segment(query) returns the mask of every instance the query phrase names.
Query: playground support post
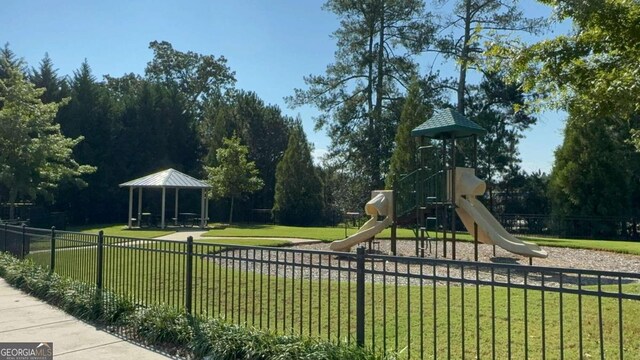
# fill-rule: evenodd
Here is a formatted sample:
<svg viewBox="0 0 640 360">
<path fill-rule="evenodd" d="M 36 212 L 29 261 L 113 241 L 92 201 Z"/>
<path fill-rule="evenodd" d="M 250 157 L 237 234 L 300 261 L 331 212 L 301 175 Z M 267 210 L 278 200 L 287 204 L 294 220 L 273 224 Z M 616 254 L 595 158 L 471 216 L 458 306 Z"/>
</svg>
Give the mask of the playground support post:
<svg viewBox="0 0 640 360">
<path fill-rule="evenodd" d="M 391 251 L 394 256 L 396 255 L 397 247 L 397 211 L 396 213 L 397 205 L 397 195 L 396 186 L 394 186 L 392 192 L 393 201 L 392 210 L 392 214 L 391 237 Z"/>
<path fill-rule="evenodd" d="M 444 195 L 441 200 L 443 204 L 443 223 L 442 221 L 443 227 L 443 257 L 446 257 L 447 249 L 446 245 L 447 243 L 446 217 L 447 209 L 445 204 L 449 199 L 446 198 L 451 194 L 447 194 L 447 172 L 446 149 L 446 138 L 442 137 L 442 166 L 443 174 L 442 179 L 443 191 Z"/>
<path fill-rule="evenodd" d="M 476 222 L 474 221 L 473 233 L 474 241 L 474 259 L 477 263 L 478 259 L 478 226 Z"/>
<path fill-rule="evenodd" d="M 452 257 L 455 261 L 456 257 L 456 205 L 455 201 L 456 197 L 455 181 L 456 175 L 456 140 L 454 135 L 452 132 L 451 139 L 451 198 L 451 229 L 452 251 Z"/>
</svg>

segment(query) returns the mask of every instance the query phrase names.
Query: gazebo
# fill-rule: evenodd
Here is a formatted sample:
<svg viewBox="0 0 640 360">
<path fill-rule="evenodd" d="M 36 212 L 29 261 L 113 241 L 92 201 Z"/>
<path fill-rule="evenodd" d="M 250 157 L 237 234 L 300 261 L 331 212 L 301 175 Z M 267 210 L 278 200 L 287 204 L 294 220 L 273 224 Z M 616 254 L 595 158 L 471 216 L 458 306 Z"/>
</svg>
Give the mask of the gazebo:
<svg viewBox="0 0 640 360">
<path fill-rule="evenodd" d="M 142 210 L 142 197 L 143 189 L 162 189 L 162 203 L 160 227 L 165 229 L 166 189 L 175 189 L 175 211 L 174 224 L 178 225 L 179 205 L 179 189 L 201 189 L 201 195 L 200 227 L 204 229 L 206 222 L 208 209 L 206 195 L 206 190 L 212 188 L 209 184 L 171 168 L 166 170 L 155 173 L 123 183 L 118 186 L 123 187 L 129 187 L 129 209 L 128 228 L 132 228 L 133 214 L 133 200 L 134 190 L 138 188 L 138 211 L 137 218 L 138 226 L 141 226 Z"/>
</svg>

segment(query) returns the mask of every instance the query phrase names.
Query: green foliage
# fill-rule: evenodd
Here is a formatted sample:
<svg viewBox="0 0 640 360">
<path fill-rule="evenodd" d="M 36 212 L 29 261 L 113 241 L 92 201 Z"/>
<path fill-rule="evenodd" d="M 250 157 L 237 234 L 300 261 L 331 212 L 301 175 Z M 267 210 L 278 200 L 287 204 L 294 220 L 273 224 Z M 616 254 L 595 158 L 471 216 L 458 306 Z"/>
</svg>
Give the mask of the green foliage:
<svg viewBox="0 0 640 360">
<path fill-rule="evenodd" d="M 632 184 L 633 177 L 630 171 L 637 167 L 638 155 L 633 153 L 631 145 L 624 142 L 627 133 L 618 121 L 604 118 L 593 121 L 571 117 L 567 123 L 563 144 L 555 153 L 556 158 L 550 180 L 550 190 L 553 211 L 556 216 L 627 216 L 631 207 L 631 195 L 638 184 Z M 596 236 L 606 236 L 612 230 L 603 225 L 599 228 L 587 229 L 585 235 Z"/>
<path fill-rule="evenodd" d="M 0 51 L 0 79 L 7 79 L 11 77 L 11 73 L 16 70 L 22 73 L 26 73 L 26 64 L 22 58 L 18 58 L 16 54 L 11 50 L 8 43 L 5 43 L 4 47 Z"/>
<path fill-rule="evenodd" d="M 0 253 L 0 276 L 6 279 L 8 283 L 24 291 L 59 307 L 70 314 L 84 320 L 101 322 L 113 325 L 119 325 L 125 323 L 126 318 L 135 310 L 134 304 L 127 299 L 107 291 L 98 292 L 93 286 L 77 281 L 62 277 L 28 261 L 19 261 L 7 253 Z"/>
<path fill-rule="evenodd" d="M 287 100 L 294 106 L 310 104 L 318 108 L 322 114 L 316 118 L 316 128 L 326 128 L 331 141 L 331 155 L 342 157 L 351 167 L 363 169 L 364 181 L 370 189 L 382 187 L 381 174 L 386 173 L 391 152 L 399 110 L 400 90 L 408 85 L 412 77 L 417 76 L 417 66 L 411 57 L 424 50 L 430 41 L 434 30 L 426 14 L 424 2 L 419 0 L 401 0 L 397 1 L 369 0 L 350 1 L 328 0 L 324 7 L 339 17 L 342 26 L 333 33 L 337 43 L 334 63 L 327 66 L 326 75 L 311 75 L 303 78 L 309 89 L 295 89 L 295 95 Z"/>
<path fill-rule="evenodd" d="M 291 128 L 287 149 L 276 170 L 276 182 L 273 212 L 277 221 L 286 225 L 310 225 L 318 222 L 322 215 L 323 209 L 323 185 L 314 165 L 310 149 L 300 121 Z"/>
<path fill-rule="evenodd" d="M 188 109 L 200 113 L 204 103 L 209 100 L 217 100 L 235 84 L 235 73 L 228 68 L 224 56 L 216 57 L 212 55 L 203 55 L 191 51 L 183 52 L 174 49 L 170 43 L 165 41 L 153 41 L 148 45 L 154 51 L 154 59 L 147 64 L 146 75 L 150 79 L 175 88 L 184 98 Z"/>
<path fill-rule="evenodd" d="M 574 117 L 585 117 L 592 119 L 607 117 L 629 120 L 640 111 L 640 78 L 638 74 L 638 58 L 640 58 L 640 39 L 637 35 L 640 31 L 640 2 L 625 0 L 600 0 L 584 2 L 565 0 L 543 0 L 542 3 L 554 7 L 557 22 L 569 20 L 573 23 L 573 31 L 569 34 L 563 35 L 528 46 L 494 49 L 500 56 L 516 59 L 511 64 L 515 77 L 522 81 L 525 91 L 534 91 L 545 96 L 541 98 L 539 104 L 553 108 L 566 110 Z M 631 129 L 636 145 L 640 144 L 636 129 Z"/>
<path fill-rule="evenodd" d="M 10 66 L 6 59 L 0 57 L 0 62 L 4 64 L 8 77 L 0 80 L 0 137 L 0 184 L 6 187 L 9 193 L 9 203 L 13 204 L 20 195 L 34 199 L 39 195 L 50 198 L 53 190 L 64 180 L 72 180 L 78 185 L 86 185 L 80 176 L 94 172 L 96 168 L 86 165 L 81 165 L 72 158 L 72 149 L 82 141 L 82 136 L 75 139 L 67 138 L 61 133 L 59 125 L 54 123 L 54 119 L 62 103 L 43 104 L 41 99 L 44 89 L 36 89 L 34 85 L 28 82 L 18 68 Z"/>
<path fill-rule="evenodd" d="M 545 21 L 541 18 L 527 18 L 518 6 L 517 1 L 506 2 L 498 0 L 456 0 L 452 13 L 444 15 L 441 19 L 439 27 L 444 30 L 436 43 L 437 50 L 448 58 L 455 60 L 460 68 L 456 86 L 457 96 L 457 109 L 462 115 L 466 112 L 467 72 L 470 68 L 482 71 L 486 62 L 485 44 L 500 44 L 505 47 L 509 47 L 514 41 L 513 35 L 519 32 L 524 32 L 536 34 L 545 28 Z M 447 0 L 439 0 L 441 4 Z"/>
<path fill-rule="evenodd" d="M 519 142 L 523 137 L 523 132 L 536 124 L 537 119 L 528 113 L 525 102 L 526 98 L 518 84 L 507 83 L 502 73 L 486 72 L 481 83 L 471 94 L 467 100 L 468 116 L 488 131 L 478 138 L 477 175 L 487 182 L 490 196 L 492 198 L 495 185 L 501 186 L 506 177 L 518 175 L 520 161 L 518 149 Z M 471 149 L 465 149 L 470 153 Z"/>
<path fill-rule="evenodd" d="M 420 143 L 418 138 L 412 136 L 411 131 L 416 127 L 428 119 L 433 110 L 424 105 L 418 82 L 414 81 L 410 86 L 408 92 L 402 111 L 395 139 L 395 147 L 391 158 L 389 172 L 386 178 L 386 188 L 391 189 L 395 181 L 403 174 L 407 174 L 413 171 L 419 167 L 419 158 L 418 156 Z"/>
<path fill-rule="evenodd" d="M 208 104 L 203 121 L 199 125 L 200 134 L 207 152 L 204 162 L 210 165 L 216 164 L 216 150 L 222 146 L 224 138 L 228 138 L 236 134 L 249 149 L 248 159 L 254 161 L 264 183 L 264 187 L 252 195 L 245 204 L 237 204 L 248 208 L 272 209 L 275 190 L 275 174 L 277 166 L 286 150 L 290 125 L 294 122 L 291 118 L 284 116 L 277 106 L 265 104 L 255 93 L 238 90 L 225 98 L 224 102 Z"/>
<path fill-rule="evenodd" d="M 223 146 L 217 150 L 216 157 L 219 165 L 214 167 L 205 166 L 208 176 L 208 180 L 212 187 L 212 194 L 214 198 L 227 197 L 231 197 L 231 206 L 229 218 L 229 223 L 232 223 L 233 217 L 233 205 L 234 199 L 239 197 L 246 193 L 251 193 L 259 190 L 264 186 L 264 182 L 259 178 L 259 172 L 256 167 L 254 162 L 248 160 L 247 157 L 249 151 L 247 147 L 241 144 L 240 140 L 236 135 L 231 138 L 227 138 L 223 140 Z"/>
<path fill-rule="evenodd" d="M 40 63 L 40 64 L 38 69 L 32 68 L 28 79 L 34 84 L 36 88 L 44 88 L 45 90 L 41 97 L 42 103 L 60 102 L 65 98 L 69 96 L 69 87 L 66 79 L 59 77 L 51 59 L 47 52 Z"/>
<path fill-rule="evenodd" d="M 494 211 L 509 214 L 540 214 L 545 215 L 551 213 L 550 199 L 549 194 L 549 176 L 545 173 L 538 171 L 530 174 L 515 167 L 514 171 L 507 173 L 498 186 L 501 196 L 505 200 L 501 201 L 502 209 L 494 209 Z"/>
</svg>

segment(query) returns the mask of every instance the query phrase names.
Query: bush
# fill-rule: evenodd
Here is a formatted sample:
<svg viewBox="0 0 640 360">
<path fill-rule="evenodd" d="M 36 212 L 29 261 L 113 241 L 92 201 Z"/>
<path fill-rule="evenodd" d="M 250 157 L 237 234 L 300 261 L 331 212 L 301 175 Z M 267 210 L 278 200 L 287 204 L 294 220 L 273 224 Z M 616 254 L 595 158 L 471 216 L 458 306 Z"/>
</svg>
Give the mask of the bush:
<svg viewBox="0 0 640 360">
<path fill-rule="evenodd" d="M 188 316 L 184 311 L 164 306 L 136 307 L 134 303 L 123 297 L 108 291 L 98 292 L 93 286 L 73 280 L 63 278 L 27 260 L 21 261 L 6 253 L 0 253 L 0 275 L 11 285 L 61 308 L 70 314 L 84 320 L 96 322 L 106 325 L 123 327 L 126 333 L 147 344 L 161 347 L 189 357 L 211 359 L 261 359 L 268 360 L 301 359 L 318 360 L 347 359 L 366 360 L 390 358 L 353 345 L 337 344 L 293 336 L 279 335 L 226 323 L 217 319 Z"/>
</svg>

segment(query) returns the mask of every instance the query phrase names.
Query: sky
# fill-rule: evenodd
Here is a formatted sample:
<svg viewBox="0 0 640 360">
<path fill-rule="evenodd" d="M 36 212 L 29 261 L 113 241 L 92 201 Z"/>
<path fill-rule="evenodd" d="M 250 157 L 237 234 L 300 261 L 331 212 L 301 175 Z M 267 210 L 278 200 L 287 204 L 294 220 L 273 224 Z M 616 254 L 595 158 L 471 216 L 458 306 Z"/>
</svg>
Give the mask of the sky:
<svg viewBox="0 0 640 360">
<path fill-rule="evenodd" d="M 313 116 L 319 113 L 312 107 L 289 108 L 283 98 L 293 94 L 293 88 L 305 88 L 303 77 L 312 74 L 323 74 L 326 67 L 334 61 L 335 41 L 330 35 L 339 27 L 339 21 L 332 13 L 322 10 L 323 1 L 309 0 L 192 0 L 188 1 L 148 0 L 111 0 L 107 1 L 61 0 L 52 2 L 43 0 L 4 0 L 0 17 L 0 44 L 9 43 L 10 49 L 34 68 L 47 52 L 61 75 L 71 75 L 86 58 L 98 80 L 104 75 L 119 76 L 129 73 L 141 74 L 153 55 L 148 46 L 151 41 L 169 41 L 176 50 L 226 57 L 229 66 L 236 74 L 237 88 L 255 92 L 265 103 L 278 105 L 285 114 L 301 117 L 309 140 L 314 144 L 317 158 L 325 152 L 330 142 L 324 131 L 314 131 Z M 538 115 L 538 124 L 526 132 L 520 146 L 523 169 L 530 172 L 539 170 L 549 172 L 553 163 L 553 150 L 562 143 L 563 114 L 548 112 Z M 526 13 L 535 16 L 549 14 L 549 9 L 528 0 L 524 1 Z M 446 72 L 454 70 L 454 64 L 441 58 L 436 65 Z M 428 70 L 423 66 L 422 75 Z"/>
</svg>

